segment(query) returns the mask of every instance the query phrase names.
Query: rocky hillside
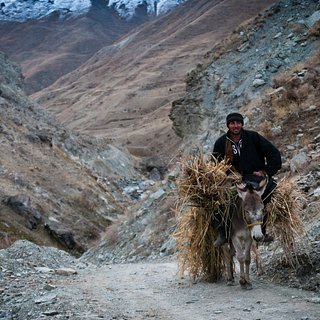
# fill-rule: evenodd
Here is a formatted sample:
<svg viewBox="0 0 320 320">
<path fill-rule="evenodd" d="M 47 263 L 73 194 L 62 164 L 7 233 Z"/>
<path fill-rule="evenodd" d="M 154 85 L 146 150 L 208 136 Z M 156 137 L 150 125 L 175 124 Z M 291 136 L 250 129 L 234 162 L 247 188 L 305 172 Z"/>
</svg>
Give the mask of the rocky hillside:
<svg viewBox="0 0 320 320">
<path fill-rule="evenodd" d="M 18 239 L 26 239 L 42 245 L 56 246 L 77 253 L 85 251 L 91 244 L 99 239 L 100 235 L 117 216 L 124 213 L 131 200 L 123 191 L 130 180 L 140 179 L 140 175 L 134 167 L 134 159 L 102 140 L 73 134 L 57 122 L 54 117 L 30 102 L 23 90 L 23 80 L 20 68 L 0 54 L 0 113 L 1 143 L 2 147 L 0 179 L 1 190 L 0 217 L 0 245 L 3 249 Z"/>
<path fill-rule="evenodd" d="M 182 99 L 174 101 L 171 115 L 176 133 L 183 137 L 207 135 L 208 131 L 215 139 L 225 127 L 225 114 L 234 111 L 250 111 L 245 106 L 252 104 L 251 109 L 260 107 L 262 95 L 268 95 L 280 86 L 275 80 L 278 75 L 288 71 L 294 67 L 297 72 L 304 70 L 303 65 L 296 66 L 317 54 L 319 43 L 319 1 L 309 1 L 307 5 L 304 1 L 281 1 L 263 12 L 250 21 L 239 26 L 232 35 L 214 47 L 206 56 L 207 60 L 189 73 L 187 77 L 187 93 Z M 254 127 L 262 120 L 258 109 L 255 115 L 247 118 L 247 123 Z M 301 80 L 305 72 L 298 74 Z M 268 112 L 261 107 L 262 111 Z"/>
</svg>

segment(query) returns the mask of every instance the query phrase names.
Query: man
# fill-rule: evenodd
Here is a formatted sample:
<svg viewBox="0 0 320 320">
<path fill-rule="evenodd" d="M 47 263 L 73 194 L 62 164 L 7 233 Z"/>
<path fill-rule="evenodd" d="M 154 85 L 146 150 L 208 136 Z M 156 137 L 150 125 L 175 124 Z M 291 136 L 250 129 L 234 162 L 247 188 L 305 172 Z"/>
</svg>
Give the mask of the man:
<svg viewBox="0 0 320 320">
<path fill-rule="evenodd" d="M 226 123 L 228 128 L 228 132 L 217 139 L 214 145 L 213 156 L 220 160 L 225 159 L 232 165 L 232 169 L 242 175 L 244 181 L 252 181 L 258 184 L 264 175 L 268 175 L 269 181 L 265 191 L 262 197 L 264 204 L 268 203 L 271 199 L 271 194 L 276 185 L 272 177 L 282 166 L 280 151 L 268 140 L 256 132 L 243 129 L 244 121 L 243 116 L 238 113 L 230 113 L 226 118 Z M 226 241 L 226 227 L 221 216 L 218 214 L 215 219 L 214 225 L 218 233 L 218 237 L 214 244 L 216 246 L 222 246 Z M 265 241 L 270 240 L 265 231 L 265 220 L 262 227 L 265 237 Z"/>
</svg>

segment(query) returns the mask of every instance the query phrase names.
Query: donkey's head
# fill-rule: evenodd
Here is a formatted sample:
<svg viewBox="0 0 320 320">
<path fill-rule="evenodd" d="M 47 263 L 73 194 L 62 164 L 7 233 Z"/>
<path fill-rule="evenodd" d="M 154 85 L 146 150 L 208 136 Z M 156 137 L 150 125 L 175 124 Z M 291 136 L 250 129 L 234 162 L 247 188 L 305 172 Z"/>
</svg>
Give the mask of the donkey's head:
<svg viewBox="0 0 320 320">
<path fill-rule="evenodd" d="M 265 175 L 259 183 L 242 182 L 236 185 L 237 187 L 238 194 L 242 200 L 242 204 L 244 213 L 244 219 L 247 225 L 247 227 L 251 229 L 252 238 L 258 241 L 263 239 L 263 234 L 261 228 L 263 222 L 263 218 L 264 214 L 263 212 L 264 206 L 261 197 L 264 192 L 268 182 L 268 177 Z"/>
</svg>

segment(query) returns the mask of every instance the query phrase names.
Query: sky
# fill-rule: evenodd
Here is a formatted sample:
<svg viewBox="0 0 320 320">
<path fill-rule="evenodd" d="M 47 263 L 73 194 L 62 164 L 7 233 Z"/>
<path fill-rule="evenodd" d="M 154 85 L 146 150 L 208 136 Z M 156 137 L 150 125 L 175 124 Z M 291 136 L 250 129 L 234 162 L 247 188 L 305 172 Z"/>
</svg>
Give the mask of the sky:
<svg viewBox="0 0 320 320">
<path fill-rule="evenodd" d="M 91 0 L 0 0 L 0 20 L 17 21 L 25 21 L 29 19 L 38 19 L 46 16 L 55 11 L 59 11 L 62 17 L 66 14 L 78 15 L 85 14 L 91 7 Z M 135 8 L 143 3 L 147 4 L 148 14 L 153 15 L 157 14 L 158 15 L 164 14 L 179 4 L 188 1 L 186 0 L 105 0 L 106 6 L 113 7 L 118 12 L 120 16 L 129 19 L 133 16 Z"/>
</svg>

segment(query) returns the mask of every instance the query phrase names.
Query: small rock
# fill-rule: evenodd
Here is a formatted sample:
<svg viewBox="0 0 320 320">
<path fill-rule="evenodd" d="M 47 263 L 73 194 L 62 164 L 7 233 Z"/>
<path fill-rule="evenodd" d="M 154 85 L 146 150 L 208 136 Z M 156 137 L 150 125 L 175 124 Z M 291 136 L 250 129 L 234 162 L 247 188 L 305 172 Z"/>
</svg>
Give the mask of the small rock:
<svg viewBox="0 0 320 320">
<path fill-rule="evenodd" d="M 253 83 L 251 84 L 255 87 L 257 87 L 262 86 L 266 84 L 266 81 L 262 79 L 254 79 Z"/>
<path fill-rule="evenodd" d="M 318 107 L 316 105 L 312 105 L 310 106 L 305 110 L 309 111 L 313 111 L 317 109 Z"/>
<path fill-rule="evenodd" d="M 220 310 L 216 310 L 212 313 L 217 314 L 221 314 L 223 312 Z"/>
<path fill-rule="evenodd" d="M 316 304 L 320 304 L 320 297 L 313 297 L 315 298 L 311 298 L 306 301 Z"/>
<path fill-rule="evenodd" d="M 314 24 L 320 20 L 320 11 L 318 10 L 319 11 L 315 11 L 311 16 L 306 19 L 305 18 L 305 22 L 310 28 L 313 27 Z"/>
<path fill-rule="evenodd" d="M 320 187 L 319 187 L 315 189 L 312 193 L 313 196 L 318 197 L 320 196 Z"/>
<path fill-rule="evenodd" d="M 57 295 L 56 293 L 49 293 L 47 294 L 46 294 L 42 296 L 35 299 L 34 302 L 37 304 L 45 303 L 49 303 L 56 299 Z"/>
<path fill-rule="evenodd" d="M 43 289 L 49 291 L 51 291 L 55 289 L 56 287 L 52 285 L 48 284 L 46 284 Z"/>
<path fill-rule="evenodd" d="M 49 273 L 53 272 L 53 269 L 51 269 L 47 267 L 35 267 L 35 270 L 40 272 L 43 273 Z"/>
<path fill-rule="evenodd" d="M 274 37 L 274 39 L 280 38 L 279 37 L 283 34 L 281 32 L 277 33 Z"/>
<path fill-rule="evenodd" d="M 303 151 L 302 151 L 292 158 L 290 162 L 290 168 L 291 172 L 296 172 L 306 164 L 308 159 L 307 154 Z"/>
<path fill-rule="evenodd" d="M 60 312 L 53 310 L 47 310 L 49 311 L 44 311 L 43 314 L 48 316 L 52 316 L 60 314 L 58 313 Z"/>
<path fill-rule="evenodd" d="M 54 271 L 56 274 L 68 276 L 70 275 L 77 274 L 77 271 L 73 269 L 69 268 L 58 268 L 60 269 L 55 269 Z"/>
<path fill-rule="evenodd" d="M 150 197 L 155 200 L 159 199 L 161 196 L 165 194 L 165 192 L 161 187 L 160 189 L 155 192 L 156 193 L 151 194 L 151 195 Z"/>
</svg>

